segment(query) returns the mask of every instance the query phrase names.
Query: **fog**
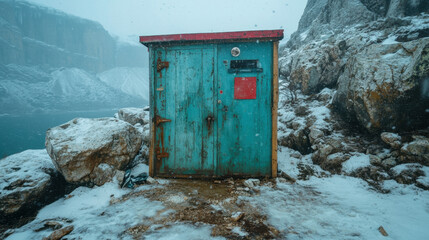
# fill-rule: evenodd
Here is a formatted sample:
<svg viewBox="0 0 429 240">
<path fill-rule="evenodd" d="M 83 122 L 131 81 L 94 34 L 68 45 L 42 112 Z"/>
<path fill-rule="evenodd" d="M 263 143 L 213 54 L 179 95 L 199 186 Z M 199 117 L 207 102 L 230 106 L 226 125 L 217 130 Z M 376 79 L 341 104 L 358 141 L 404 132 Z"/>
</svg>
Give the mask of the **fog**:
<svg viewBox="0 0 429 240">
<path fill-rule="evenodd" d="M 298 23 L 308 0 L 238 0 L 234 1 L 222 0 L 214 1 L 178 0 L 164 0 L 158 1 L 150 0 L 129 0 L 125 1 L 115 0 L 40 0 L 30 0 L 36 3 L 52 7 L 71 14 L 100 22 L 111 34 L 119 37 L 124 40 L 129 40 L 129 36 L 186 33 L 254 30 L 285 29 L 285 39 L 297 29 Z"/>
</svg>

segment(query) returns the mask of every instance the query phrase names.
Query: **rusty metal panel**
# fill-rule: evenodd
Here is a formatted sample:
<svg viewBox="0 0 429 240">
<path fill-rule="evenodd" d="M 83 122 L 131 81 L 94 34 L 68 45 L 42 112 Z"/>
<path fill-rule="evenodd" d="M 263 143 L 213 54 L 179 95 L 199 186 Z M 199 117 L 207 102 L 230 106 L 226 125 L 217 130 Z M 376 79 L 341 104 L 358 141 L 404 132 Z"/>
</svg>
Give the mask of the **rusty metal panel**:
<svg viewBox="0 0 429 240">
<path fill-rule="evenodd" d="M 234 99 L 256 99 L 256 90 L 257 88 L 256 77 L 235 77 L 234 80 Z"/>
</svg>

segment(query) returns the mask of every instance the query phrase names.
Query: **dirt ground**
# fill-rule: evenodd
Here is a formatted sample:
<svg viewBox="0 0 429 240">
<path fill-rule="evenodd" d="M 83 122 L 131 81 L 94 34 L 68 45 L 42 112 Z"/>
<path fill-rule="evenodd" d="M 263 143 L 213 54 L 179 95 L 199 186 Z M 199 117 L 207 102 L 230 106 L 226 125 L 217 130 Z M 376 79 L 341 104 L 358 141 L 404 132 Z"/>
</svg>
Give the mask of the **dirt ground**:
<svg viewBox="0 0 429 240">
<path fill-rule="evenodd" d="M 125 201 L 130 198 L 139 196 L 143 196 L 153 201 L 161 201 L 166 208 L 158 212 L 157 215 L 148 221 L 153 225 L 160 225 L 156 230 L 163 228 L 167 228 L 179 222 L 197 224 L 209 224 L 213 226 L 212 232 L 212 236 L 220 236 L 230 239 L 273 239 L 281 237 L 278 230 L 267 224 L 266 217 L 253 207 L 247 202 L 242 200 L 239 196 L 250 196 L 258 193 L 255 189 L 249 188 L 244 185 L 244 180 L 239 179 L 213 180 L 187 180 L 173 179 L 165 187 L 133 192 L 118 199 L 112 199 L 111 204 L 118 202 Z M 149 225 L 141 224 L 128 229 L 127 233 L 132 235 L 136 239 L 141 239 L 149 228 Z M 261 185 L 267 185 L 275 187 L 275 181 L 269 180 L 261 180 Z M 234 229 L 240 229 L 242 234 L 237 233 Z"/>
</svg>

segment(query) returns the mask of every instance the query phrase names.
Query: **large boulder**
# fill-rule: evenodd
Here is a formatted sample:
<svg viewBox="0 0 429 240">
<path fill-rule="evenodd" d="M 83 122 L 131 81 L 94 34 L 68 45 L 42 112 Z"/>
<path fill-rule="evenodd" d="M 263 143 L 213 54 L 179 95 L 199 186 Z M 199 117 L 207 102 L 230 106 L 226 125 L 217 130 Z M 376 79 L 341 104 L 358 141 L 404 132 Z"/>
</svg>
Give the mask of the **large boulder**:
<svg viewBox="0 0 429 240">
<path fill-rule="evenodd" d="M 28 214 L 36 210 L 54 196 L 57 190 L 56 186 L 63 181 L 53 165 L 51 160 L 45 150 L 29 150 L 16 154 L 10 156 L 0 160 L 0 224 L 7 223 L 2 220 L 8 221 L 11 216 L 20 216 Z"/>
<path fill-rule="evenodd" d="M 92 119 L 76 118 L 62 125 L 49 129 L 46 134 L 46 148 L 54 163 L 59 172 L 65 177 L 66 181 L 74 184 L 101 185 L 110 180 L 115 176 L 122 176 L 120 171 L 125 169 L 129 163 L 137 154 L 141 146 L 142 140 L 140 132 L 129 123 L 113 118 L 104 118 Z"/>
<path fill-rule="evenodd" d="M 421 127 L 427 125 L 429 100 L 429 94 L 426 86 L 429 79 L 429 38 L 423 38 L 409 42 L 388 44 L 373 44 L 349 60 L 345 67 L 344 73 L 339 77 L 337 93 L 334 98 L 334 104 L 338 110 L 356 120 L 364 127 L 370 131 L 390 130 L 394 129 L 400 130 L 412 127 Z"/>
<path fill-rule="evenodd" d="M 149 112 L 145 111 L 145 109 L 141 108 L 123 108 L 118 111 L 118 119 L 125 121 L 131 124 L 132 125 L 139 123 L 143 126 L 149 123 Z"/>
</svg>

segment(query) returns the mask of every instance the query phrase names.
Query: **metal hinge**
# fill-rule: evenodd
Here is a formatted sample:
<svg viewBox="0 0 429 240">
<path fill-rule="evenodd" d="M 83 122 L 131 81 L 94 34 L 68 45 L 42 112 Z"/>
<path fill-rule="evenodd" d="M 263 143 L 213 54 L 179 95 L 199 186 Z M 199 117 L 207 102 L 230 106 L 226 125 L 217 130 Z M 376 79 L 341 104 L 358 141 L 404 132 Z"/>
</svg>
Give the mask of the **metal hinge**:
<svg viewBox="0 0 429 240">
<path fill-rule="evenodd" d="M 159 57 L 157 60 L 157 72 L 161 72 L 162 69 L 170 67 L 169 66 L 169 62 L 167 61 L 161 61 L 161 60 Z"/>
</svg>

